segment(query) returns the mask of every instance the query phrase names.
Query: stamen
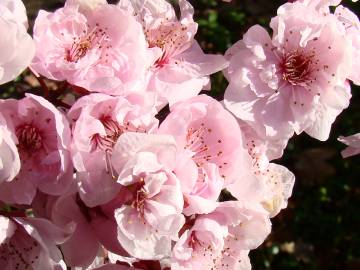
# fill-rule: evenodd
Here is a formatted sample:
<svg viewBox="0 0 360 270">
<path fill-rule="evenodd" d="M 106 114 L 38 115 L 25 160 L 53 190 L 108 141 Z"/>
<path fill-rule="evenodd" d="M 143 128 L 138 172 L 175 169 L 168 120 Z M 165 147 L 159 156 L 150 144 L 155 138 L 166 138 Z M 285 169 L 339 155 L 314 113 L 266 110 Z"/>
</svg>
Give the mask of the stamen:
<svg viewBox="0 0 360 270">
<path fill-rule="evenodd" d="M 37 151 L 43 147 L 43 143 L 42 136 L 39 130 L 34 126 L 30 124 L 25 124 L 17 127 L 15 132 L 18 139 L 18 147 L 22 150 L 23 150 L 29 154 L 31 154 Z"/>
<path fill-rule="evenodd" d="M 117 121 L 113 120 L 111 116 L 103 116 L 99 118 L 104 127 L 106 135 L 101 135 L 97 133 L 90 136 L 91 152 L 98 150 L 102 150 L 105 154 L 105 160 L 106 172 L 111 175 L 112 179 L 116 179 L 116 176 L 113 167 L 111 163 L 111 157 L 113 149 L 119 137 L 125 132 L 131 131 L 136 132 L 146 132 L 146 129 L 141 127 L 135 127 L 128 122 L 126 122 L 121 126 Z"/>
<path fill-rule="evenodd" d="M 73 38 L 73 42 L 70 48 L 65 49 L 65 55 L 64 59 L 69 62 L 73 62 L 76 63 L 87 54 L 89 50 L 96 49 L 100 49 L 104 50 L 112 48 L 109 42 L 110 38 L 103 29 L 99 27 L 99 24 L 96 25 L 91 31 L 87 33 L 87 31 L 83 30 L 83 35 Z M 102 55 L 108 56 L 108 53 L 104 52 Z M 100 59 L 103 59 L 103 56 L 100 56 Z"/>
<path fill-rule="evenodd" d="M 161 67 L 167 64 L 172 56 L 176 55 L 184 50 L 187 43 L 187 27 L 179 23 L 174 23 L 169 24 L 165 24 L 161 23 L 161 24 L 157 29 L 147 30 L 145 32 L 150 48 L 156 47 L 161 48 L 163 53 L 155 63 L 155 67 Z"/>
<path fill-rule="evenodd" d="M 99 148 L 100 149 L 106 152 L 107 151 L 111 153 L 114 146 L 116 144 L 117 140 L 123 132 L 123 128 L 115 121 L 110 117 L 112 116 L 104 116 L 99 119 L 100 121 L 103 125 L 105 129 L 106 135 L 101 135 L 97 133 L 91 136 L 90 141 L 91 139 L 92 145 L 92 151 L 94 151 Z"/>
<path fill-rule="evenodd" d="M 314 80 L 312 76 L 317 64 L 314 53 L 307 54 L 306 52 L 296 50 L 289 53 L 284 53 L 280 67 L 282 74 L 283 79 L 293 85 L 307 86 Z"/>
<path fill-rule="evenodd" d="M 185 150 L 190 150 L 192 154 L 192 158 L 198 168 L 198 182 L 206 182 L 206 174 L 203 168 L 205 163 L 210 162 L 217 164 L 221 171 L 227 164 L 227 162 L 219 161 L 219 158 L 223 155 L 222 142 L 220 138 L 215 141 L 219 142 L 215 145 L 210 145 L 206 143 L 204 138 L 209 134 L 214 132 L 211 128 L 206 127 L 204 123 L 201 123 L 199 127 L 196 128 L 192 127 L 189 128 L 186 137 L 186 144 L 184 147 Z"/>
<path fill-rule="evenodd" d="M 128 190 L 133 194 L 133 199 L 131 203 L 131 206 L 136 209 L 138 213 L 138 217 L 142 219 L 144 218 L 145 208 L 145 204 L 148 194 L 144 188 L 145 183 L 143 177 L 141 177 L 139 181 L 129 186 L 127 186 Z"/>
<path fill-rule="evenodd" d="M 114 179 L 115 181 L 116 177 L 114 173 L 114 171 L 111 161 L 111 154 L 107 149 L 105 152 L 105 158 L 106 168 L 106 172 L 111 175 L 112 179 Z"/>
</svg>

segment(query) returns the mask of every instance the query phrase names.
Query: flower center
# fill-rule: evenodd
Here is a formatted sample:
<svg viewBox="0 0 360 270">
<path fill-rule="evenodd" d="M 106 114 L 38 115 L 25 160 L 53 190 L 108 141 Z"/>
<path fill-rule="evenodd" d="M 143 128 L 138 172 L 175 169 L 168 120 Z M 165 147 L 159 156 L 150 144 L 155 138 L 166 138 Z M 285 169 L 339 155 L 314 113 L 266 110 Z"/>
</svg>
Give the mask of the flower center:
<svg viewBox="0 0 360 270">
<path fill-rule="evenodd" d="M 206 143 L 205 138 L 212 136 L 213 130 L 210 128 L 206 127 L 204 123 L 201 123 L 199 127 L 190 127 L 187 132 L 186 140 L 186 144 L 184 147 L 185 150 L 190 150 L 192 153 L 192 158 L 195 163 L 199 169 L 199 181 L 205 181 L 205 176 L 204 172 L 202 168 L 206 162 L 210 162 L 218 165 L 219 169 L 222 170 L 222 168 L 228 164 L 227 162 L 223 162 L 219 160 L 223 155 L 222 140 L 219 138 L 215 140 L 217 144 L 212 144 L 212 148 Z M 225 178 L 225 175 L 220 175 L 224 178 Z"/>
<path fill-rule="evenodd" d="M 103 125 L 105 130 L 105 135 L 101 135 L 97 133 L 90 136 L 91 152 L 98 150 L 104 151 L 105 155 L 105 159 L 106 171 L 111 175 L 113 179 L 116 179 L 115 173 L 112 166 L 111 161 L 111 157 L 113 149 L 119 137 L 125 132 L 139 132 L 146 133 L 146 129 L 141 127 L 135 127 L 129 122 L 124 122 L 122 126 L 116 121 L 112 119 L 112 117 L 108 115 L 105 115 L 99 118 L 99 120 Z"/>
<path fill-rule="evenodd" d="M 141 217 L 145 216 L 144 215 L 144 211 L 145 203 L 147 196 L 147 194 L 143 188 L 140 188 L 140 189 L 136 191 L 136 196 L 135 200 L 134 200 L 132 205 L 138 212 Z"/>
<path fill-rule="evenodd" d="M 131 202 L 129 204 L 138 211 L 139 218 L 143 218 L 144 216 L 145 204 L 148 194 L 145 189 L 144 187 L 145 183 L 144 181 L 144 177 L 140 177 L 139 181 L 131 185 L 127 186 L 128 190 L 133 194 L 133 198 Z"/>
<path fill-rule="evenodd" d="M 43 140 L 40 132 L 37 128 L 30 124 L 23 124 L 25 125 L 18 126 L 16 129 L 16 135 L 18 139 L 18 148 L 30 154 L 31 154 L 37 151 L 43 147 Z"/>
<path fill-rule="evenodd" d="M 101 135 L 97 133 L 91 136 L 92 147 L 92 151 L 93 151 L 99 148 L 100 149 L 104 151 L 108 151 L 111 152 L 118 139 L 123 132 L 123 130 L 121 126 L 109 116 L 104 116 L 99 119 L 100 121 L 103 125 L 105 129 L 106 135 Z"/>
<path fill-rule="evenodd" d="M 99 27 L 99 23 L 91 30 L 93 31 L 88 32 L 84 30 L 82 35 L 73 37 L 73 42 L 70 48 L 65 49 L 65 55 L 64 59 L 69 62 L 73 62 L 76 63 L 87 54 L 89 50 L 96 49 L 108 49 L 112 46 L 108 44 L 110 39 L 106 32 L 106 27 L 105 30 Z M 107 56 L 109 54 L 104 54 Z"/>
<path fill-rule="evenodd" d="M 307 54 L 303 52 L 297 50 L 292 52 L 284 54 L 282 60 L 281 66 L 280 66 L 282 74 L 283 79 L 293 85 L 300 85 L 304 86 L 307 85 L 313 81 L 312 74 L 314 70 L 314 66 L 316 65 L 315 54 Z"/>
<path fill-rule="evenodd" d="M 155 67 L 161 67 L 167 64 L 170 58 L 175 55 L 184 51 L 186 46 L 188 37 L 187 36 L 187 27 L 182 25 L 181 23 L 177 23 L 173 22 L 174 23 L 166 24 L 167 25 L 162 24 L 156 29 L 146 31 L 146 37 L 148 41 L 150 48 L 157 47 L 162 49 L 162 55 L 157 59 L 155 63 Z"/>
</svg>

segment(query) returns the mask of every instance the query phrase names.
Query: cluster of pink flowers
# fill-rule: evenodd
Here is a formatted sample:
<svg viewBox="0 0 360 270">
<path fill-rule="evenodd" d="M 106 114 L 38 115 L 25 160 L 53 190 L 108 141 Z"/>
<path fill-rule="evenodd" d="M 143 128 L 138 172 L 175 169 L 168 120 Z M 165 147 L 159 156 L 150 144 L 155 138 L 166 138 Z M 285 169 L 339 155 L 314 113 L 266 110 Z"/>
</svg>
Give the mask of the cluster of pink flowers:
<svg viewBox="0 0 360 270">
<path fill-rule="evenodd" d="M 282 5 L 271 22 L 272 37 L 261 26 L 253 26 L 224 56 L 205 54 L 194 38 L 198 26 L 193 18 L 194 10 L 187 0 L 179 0 L 180 15 L 166 0 L 122 0 L 115 6 L 103 0 L 67 0 L 64 7 L 52 12 L 40 11 L 35 22 L 33 39 L 27 32 L 26 10 L 21 0 L 6 0 L 0 2 L 0 32 L 3 38 L 0 44 L 0 84 L 11 81 L 28 66 L 46 89 L 43 79 L 58 81 L 72 91 L 53 99 L 29 93 L 19 100 L 12 99 L 0 100 L 0 269 L 45 269 L 158 270 L 227 270 L 250 269 L 249 251 L 258 247 L 271 231 L 271 219 L 286 207 L 296 178 L 288 169 L 271 161 L 281 157 L 290 137 L 303 131 L 320 140 L 326 140 L 336 116 L 350 104 L 350 81 L 359 85 L 360 51 L 360 24 L 356 15 L 336 1 L 300 0 Z M 223 102 L 199 92 L 210 89 L 210 75 L 222 70 L 229 81 Z M 353 147 L 343 153 L 347 155 L 360 153 L 360 139 L 359 134 L 339 140 Z M 222 201 L 224 193 L 233 200 Z M 334 13 L 330 12 L 330 5 L 337 5 Z"/>
</svg>

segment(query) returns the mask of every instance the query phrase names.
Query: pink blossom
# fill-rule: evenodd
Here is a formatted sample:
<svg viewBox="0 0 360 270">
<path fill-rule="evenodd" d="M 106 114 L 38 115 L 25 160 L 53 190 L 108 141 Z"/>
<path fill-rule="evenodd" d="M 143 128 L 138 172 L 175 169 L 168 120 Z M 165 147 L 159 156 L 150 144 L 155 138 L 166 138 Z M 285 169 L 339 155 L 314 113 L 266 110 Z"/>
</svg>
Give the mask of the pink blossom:
<svg viewBox="0 0 360 270">
<path fill-rule="evenodd" d="M 175 165 L 177 145 L 171 136 L 134 133 L 129 132 L 122 135 L 119 139 L 115 146 L 112 159 L 115 169 L 120 173 L 117 182 L 124 186 L 131 195 L 129 199 L 115 210 L 115 216 L 118 226 L 118 240 L 123 247 L 128 253 L 136 258 L 143 259 L 158 259 L 170 255 L 171 245 L 172 240 L 177 240 L 179 231 L 184 223 L 184 218 L 181 213 L 183 209 L 183 197 L 180 186 L 179 181 L 172 171 Z"/>
<path fill-rule="evenodd" d="M 360 133 L 358 133 L 353 135 L 345 137 L 343 136 L 341 136 L 337 139 L 341 142 L 347 145 L 348 147 L 344 150 L 341 153 L 344 158 L 359 154 L 360 152 Z"/>
<path fill-rule="evenodd" d="M 11 218 L 3 216 L 0 216 L 0 230 L 1 234 L 0 243 L 0 268 L 4 270 L 22 269 L 37 270 L 42 270 L 59 269 L 58 264 L 62 258 L 60 250 L 55 246 L 62 243 L 67 240 L 68 234 L 66 231 L 59 228 L 50 223 L 48 220 L 35 218 Z"/>
<path fill-rule="evenodd" d="M 2 37 L 0 45 L 0 84 L 3 84 L 16 78 L 30 63 L 35 53 L 35 46 L 31 37 L 27 32 L 28 23 L 27 22 L 26 10 L 21 0 L 2 0 L 0 4 L 0 33 Z"/>
<path fill-rule="evenodd" d="M 328 138 L 331 126 L 338 114 L 349 105 L 350 93 L 350 87 L 346 81 L 350 76 L 353 65 L 351 58 L 353 47 L 340 28 L 338 22 L 334 17 L 320 14 L 319 10 L 298 2 L 285 4 L 279 8 L 278 14 L 271 22 L 271 27 L 274 32 L 272 40 L 265 29 L 257 25 L 250 28 L 242 40 L 229 49 L 227 56 L 230 60 L 230 64 L 227 74 L 230 84 L 225 94 L 225 104 L 236 116 L 245 121 L 261 136 L 265 136 L 271 140 L 287 140 L 292 136 L 293 132 L 300 133 L 304 131 L 311 136 L 320 140 L 324 140 Z"/>
<path fill-rule="evenodd" d="M 8 182 L 12 181 L 19 172 L 21 164 L 20 165 L 20 160 L 17 148 L 9 130 L 5 127 L 7 126 L 0 125 L 0 184 L 4 182 Z"/>
<path fill-rule="evenodd" d="M 150 48 L 158 48 L 160 52 L 157 58 L 153 63 L 151 71 L 148 89 L 157 92 L 160 98 L 160 104 L 165 104 L 168 102 L 172 105 L 178 101 L 182 101 L 197 95 L 203 88 L 209 84 L 209 75 L 210 75 L 227 67 L 227 62 L 222 55 L 218 55 L 204 54 L 204 53 L 194 38 L 197 31 L 197 24 L 193 20 L 193 8 L 188 1 L 180 0 L 179 3 L 181 14 L 181 19 L 177 18 L 173 7 L 166 0 L 154 0 L 148 1 L 140 0 L 134 1 L 122 0 L 119 4 L 122 8 L 135 13 L 139 21 L 143 24 L 147 41 Z"/>
<path fill-rule="evenodd" d="M 171 112 L 163 122 L 159 129 L 159 133 L 173 135 L 178 143 L 180 149 L 182 149 L 190 155 L 199 167 L 207 163 L 215 163 L 220 170 L 222 177 L 229 182 L 233 182 L 237 177 L 237 160 L 243 150 L 241 131 L 234 117 L 228 112 L 223 107 L 220 103 L 212 98 L 205 95 L 202 95 L 192 98 L 185 102 L 176 104 L 171 110 Z"/>
<path fill-rule="evenodd" d="M 277 215 L 281 210 L 287 207 L 288 200 L 291 196 L 295 180 L 294 174 L 285 167 L 275 163 L 271 163 L 263 156 L 257 156 L 253 156 L 253 172 L 257 179 L 251 187 L 245 191 L 242 182 L 238 181 L 231 185 L 228 189 L 234 197 L 238 198 L 239 200 L 246 199 L 253 202 L 260 202 L 263 207 L 269 214 L 271 218 Z"/>
<path fill-rule="evenodd" d="M 143 82 L 147 71 L 152 61 L 152 50 L 148 49 L 141 25 L 133 17 L 114 5 L 106 4 L 87 9 L 83 13 L 78 10 L 78 1 L 69 1 L 65 6 L 52 13 L 41 10 L 35 22 L 34 31 L 34 39 L 38 47 L 35 58 L 32 64 L 32 68 L 45 77 L 56 80 L 66 80 L 70 83 L 85 88 L 90 91 L 103 92 L 121 95 L 125 90 L 142 89 Z"/>
<path fill-rule="evenodd" d="M 255 248 L 262 243 L 270 231 L 270 223 L 266 213 L 259 205 L 246 205 L 239 202 L 224 202 L 213 212 L 207 215 L 197 217 L 192 227 L 184 232 L 174 247 L 172 257 L 171 270 L 211 269 L 228 270 L 245 269 L 251 269 L 247 255 L 249 249 Z"/>
<path fill-rule="evenodd" d="M 6 124 L 15 140 L 21 161 L 21 168 L 19 173 L 13 181 L 2 183 L 0 190 L 0 199 L 7 203 L 30 204 L 35 196 L 37 189 L 47 194 L 58 195 L 62 194 L 72 182 L 72 166 L 70 158 L 70 152 L 68 148 L 70 144 L 70 131 L 67 120 L 54 106 L 43 98 L 28 93 L 25 98 L 18 100 L 9 99 L 0 101 L 0 109 Z"/>
<path fill-rule="evenodd" d="M 295 180 L 294 174 L 285 167 L 271 162 L 269 156 L 273 156 L 279 151 L 275 151 L 276 148 L 274 144 L 267 145 L 268 141 L 259 139 L 250 128 L 246 126 L 242 126 L 246 146 L 251 159 L 251 176 L 247 178 L 256 177 L 252 181 L 252 185 L 249 185 L 247 189 L 244 186 L 244 181 L 237 181 L 230 186 L 228 188 L 232 195 L 240 200 L 244 200 L 255 202 L 260 202 L 269 213 L 270 217 L 274 217 L 283 209 L 287 207 L 287 202 L 291 195 Z M 281 146 L 277 150 L 283 149 Z"/>
<path fill-rule="evenodd" d="M 132 95 L 126 99 L 122 97 L 114 97 L 101 94 L 91 94 L 80 99 L 74 104 L 68 114 L 68 116 L 72 123 L 73 134 L 72 145 L 72 152 L 73 162 L 77 172 L 79 183 L 79 193 L 82 199 L 87 205 L 91 207 L 109 202 L 119 191 L 120 185 L 114 180 L 116 176 L 110 161 L 113 148 L 121 134 L 128 131 L 139 132 L 153 132 L 157 129 L 158 121 L 154 116 L 156 112 L 154 109 L 151 97 L 147 96 Z"/>
<path fill-rule="evenodd" d="M 192 98 L 185 102 L 177 104 L 173 106 L 170 113 L 160 126 L 159 131 L 162 134 L 166 134 L 173 135 L 177 142 L 179 149 L 177 165 L 175 172 L 180 178 L 186 179 L 181 182 L 182 188 L 190 208 L 185 210 L 187 215 L 204 211 L 209 212 L 213 211 L 217 205 L 216 201 L 222 189 L 235 181 L 252 181 L 244 176 L 250 172 L 250 158 L 242 143 L 242 134 L 235 118 L 227 111 L 223 107 L 219 102 L 205 95 L 201 95 Z M 188 177 L 182 177 L 181 174 L 188 174 Z M 188 162 L 189 157 L 194 162 Z"/>
</svg>

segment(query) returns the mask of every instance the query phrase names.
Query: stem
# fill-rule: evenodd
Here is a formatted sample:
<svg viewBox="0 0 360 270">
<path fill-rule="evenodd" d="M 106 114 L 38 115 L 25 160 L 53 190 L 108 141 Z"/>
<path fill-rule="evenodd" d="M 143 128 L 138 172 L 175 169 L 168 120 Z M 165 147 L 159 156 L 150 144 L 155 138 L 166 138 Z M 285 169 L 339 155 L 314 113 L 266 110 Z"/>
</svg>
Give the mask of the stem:
<svg viewBox="0 0 360 270">
<path fill-rule="evenodd" d="M 44 97 L 47 98 L 49 97 L 49 90 L 44 80 L 40 77 L 37 78 L 44 92 Z"/>
<path fill-rule="evenodd" d="M 89 91 L 84 88 L 74 85 L 71 85 L 71 89 L 78 94 L 82 96 L 84 95 L 88 95 L 89 93 Z"/>
<path fill-rule="evenodd" d="M 36 75 L 31 69 L 30 67 L 29 69 L 30 71 L 34 76 L 37 80 L 41 86 L 41 87 L 43 90 L 44 97 L 47 98 L 49 97 L 49 90 L 44 80 L 44 79 L 39 76 Z"/>
<path fill-rule="evenodd" d="M 56 101 L 56 105 L 59 106 L 61 106 L 67 109 L 70 109 L 71 107 L 69 104 L 65 103 L 62 101 L 58 99 Z"/>
</svg>

